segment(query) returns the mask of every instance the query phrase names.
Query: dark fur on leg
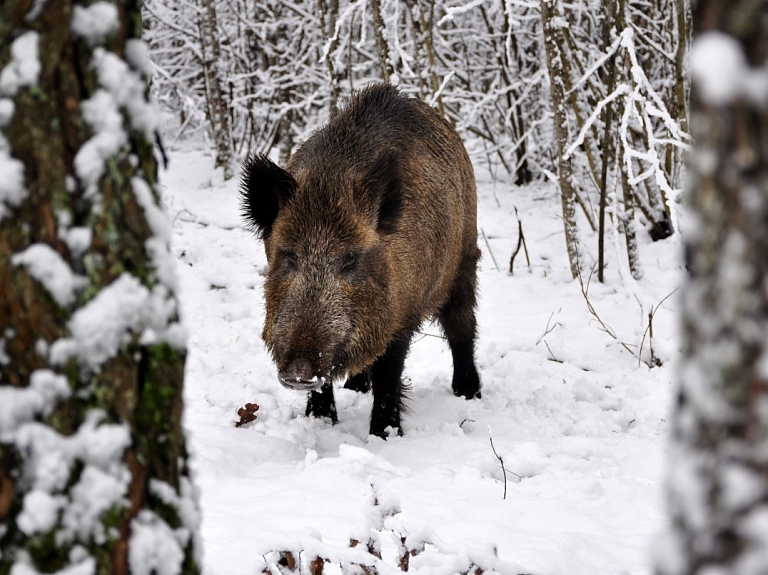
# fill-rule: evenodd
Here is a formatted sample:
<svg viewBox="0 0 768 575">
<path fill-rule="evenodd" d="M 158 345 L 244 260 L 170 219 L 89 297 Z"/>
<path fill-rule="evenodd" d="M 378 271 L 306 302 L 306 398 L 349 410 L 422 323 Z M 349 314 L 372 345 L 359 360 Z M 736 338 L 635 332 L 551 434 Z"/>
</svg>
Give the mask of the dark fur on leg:
<svg viewBox="0 0 768 575">
<path fill-rule="evenodd" d="M 344 386 L 345 389 L 349 389 L 361 393 L 368 393 L 371 389 L 371 369 L 367 369 L 353 376 L 348 379 Z"/>
<path fill-rule="evenodd" d="M 371 378 L 374 398 L 370 426 L 370 434 L 386 439 L 387 435 L 386 428 L 391 427 L 398 429 L 398 435 L 402 435 L 401 420 L 401 414 L 406 412 L 404 386 L 401 379 L 406 357 L 408 353 L 412 335 L 412 331 L 407 331 L 394 339 L 385 353 L 374 362 L 371 372 Z"/>
<path fill-rule="evenodd" d="M 309 392 L 305 415 L 309 416 L 330 418 L 334 426 L 338 421 L 337 412 L 335 404 L 333 388 L 332 383 L 325 383 L 319 391 L 313 391 Z"/>
<path fill-rule="evenodd" d="M 454 394 L 469 399 L 481 397 L 479 375 L 476 368 L 474 355 L 477 326 L 475 314 L 476 300 L 476 269 L 479 252 L 465 257 L 448 301 L 439 314 L 439 321 L 448 340 L 452 355 L 454 369 L 452 387 Z"/>
</svg>

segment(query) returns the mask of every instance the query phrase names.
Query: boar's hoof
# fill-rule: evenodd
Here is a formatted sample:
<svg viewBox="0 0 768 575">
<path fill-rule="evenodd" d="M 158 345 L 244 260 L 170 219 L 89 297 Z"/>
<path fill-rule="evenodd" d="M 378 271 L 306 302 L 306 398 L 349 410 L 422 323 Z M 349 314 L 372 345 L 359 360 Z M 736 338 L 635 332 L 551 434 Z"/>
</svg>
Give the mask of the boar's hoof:
<svg viewBox="0 0 768 575">
<path fill-rule="evenodd" d="M 481 399 L 482 395 L 479 389 L 473 392 L 462 392 L 454 390 L 454 394 L 458 397 L 463 397 L 468 400 L 473 399 Z"/>
<path fill-rule="evenodd" d="M 480 399 L 481 397 L 479 376 L 475 373 L 460 380 L 454 379 L 452 383 L 452 388 L 455 396 L 459 397 L 463 397 L 468 400 L 471 399 Z"/>
<path fill-rule="evenodd" d="M 314 372 L 311 365 L 307 360 L 301 359 L 297 359 L 290 363 L 287 369 L 283 370 L 278 373 L 278 379 L 283 386 L 289 389 L 301 391 L 306 391 L 318 389 L 326 382 L 326 378 L 317 376 Z"/>
</svg>

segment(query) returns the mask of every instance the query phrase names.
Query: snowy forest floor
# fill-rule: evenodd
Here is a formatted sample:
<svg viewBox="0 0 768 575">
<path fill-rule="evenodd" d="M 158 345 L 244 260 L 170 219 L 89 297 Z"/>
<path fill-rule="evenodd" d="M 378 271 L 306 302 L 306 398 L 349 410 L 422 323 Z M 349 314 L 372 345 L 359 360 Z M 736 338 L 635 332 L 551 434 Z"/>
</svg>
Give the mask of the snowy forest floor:
<svg viewBox="0 0 768 575">
<path fill-rule="evenodd" d="M 179 262 L 183 318 L 190 333 L 185 390 L 185 421 L 203 513 L 202 531 L 205 575 L 251 575 L 262 572 L 267 551 L 305 550 L 333 560 L 324 573 L 349 573 L 364 551 L 349 548 L 349 540 L 379 540 L 384 559 L 376 564 L 379 573 L 397 573 L 398 546 L 404 536 L 409 547 L 426 549 L 410 560 L 410 573 L 455 574 L 477 565 L 488 573 L 588 575 L 644 574 L 652 572 L 651 548 L 665 526 L 662 494 L 677 345 L 676 296 L 666 299 L 653 318 L 653 351 L 664 365 L 649 369 L 648 315 L 680 284 L 679 235 L 655 244 L 639 229 L 645 277 L 636 283 L 627 273 L 619 239 L 609 235 L 607 283 L 589 282 L 588 299 L 617 338 L 608 335 L 589 310 L 578 281 L 570 278 L 557 190 L 550 184 L 519 188 L 490 176 L 478 163 L 479 221 L 481 246 L 478 361 L 483 387 L 481 400 L 466 401 L 451 395 L 451 356 L 437 326 L 427 324 L 413 344 L 405 370 L 411 386 L 410 414 L 404 420 L 404 436 L 384 440 L 367 435 L 372 396 L 338 389 L 339 425 L 303 416 L 307 396 L 281 388 L 260 336 L 264 316 L 262 290 L 266 262 L 262 246 L 241 224 L 236 181 L 224 183 L 203 149 L 187 145 L 171 153 L 170 169 L 161 174 L 161 192 L 174 226 L 173 251 Z M 531 263 L 529 268 L 521 251 L 512 276 L 507 264 L 518 239 L 515 206 L 521 217 Z M 256 421 L 236 429 L 237 409 L 250 402 L 259 405 Z M 581 231 L 584 244 L 594 255 L 597 241 L 585 224 Z M 506 469 L 506 478 L 491 446 L 490 438 Z"/>
</svg>

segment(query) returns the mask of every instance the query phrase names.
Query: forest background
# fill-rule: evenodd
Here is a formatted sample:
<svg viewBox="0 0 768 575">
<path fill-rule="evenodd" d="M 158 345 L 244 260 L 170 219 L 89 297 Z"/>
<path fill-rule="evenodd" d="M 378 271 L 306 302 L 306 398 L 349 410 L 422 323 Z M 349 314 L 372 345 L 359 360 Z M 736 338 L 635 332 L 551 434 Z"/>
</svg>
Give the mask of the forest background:
<svg viewBox="0 0 768 575">
<path fill-rule="evenodd" d="M 334 114 L 345 95 L 373 80 L 385 80 L 432 104 L 455 125 L 471 149 L 474 158 L 494 173 L 505 173 L 517 186 L 545 178 L 556 181 L 561 190 L 564 229 L 572 272 L 597 262 L 596 275 L 603 280 L 605 225 L 616 226 L 625 237 L 629 272 L 637 280 L 643 273 L 637 249 L 635 213 L 655 241 L 675 233 L 667 203 L 678 199 L 688 143 L 687 78 L 683 68 L 691 33 L 689 7 L 673 0 L 545 3 L 505 0 L 456 3 L 434 0 L 382 0 L 282 2 L 148 0 L 144 7 L 146 36 L 156 68 L 152 87 L 165 108 L 175 112 L 179 126 L 168 144 L 196 129 L 207 129 L 216 160 L 228 178 L 234 174 L 237 160 L 253 153 L 277 152 L 278 163 L 285 164 L 293 147 Z M 583 225 L 598 233 L 598 246 L 585 250 L 579 245 L 579 227 Z"/>
<path fill-rule="evenodd" d="M 185 396 L 206 520 L 201 528 L 215 559 L 205 569 L 263 569 L 267 572 L 390 572 L 398 570 L 487 573 L 521 572 L 490 547 L 482 553 L 441 540 L 446 521 L 420 531 L 418 521 L 432 521 L 428 496 L 471 485 L 475 498 L 459 510 L 487 516 L 501 510 L 487 489 L 508 479 L 504 458 L 516 461 L 518 496 L 528 494 L 530 524 L 502 541 L 514 545 L 535 531 L 535 520 L 567 516 L 541 512 L 542 494 L 558 493 L 558 478 L 590 477 L 568 488 L 561 502 L 597 500 L 610 520 L 634 485 L 646 496 L 660 476 L 655 466 L 641 482 L 635 472 L 650 448 L 659 460 L 670 359 L 682 358 L 672 429 L 668 533 L 657 554 L 659 573 L 685 573 L 713 563 L 738 574 L 765 572 L 764 408 L 765 218 L 765 99 L 766 13 L 761 3 L 700 0 L 691 12 L 687 2 L 382 1 L 250 2 L 234 0 L 90 2 L 20 0 L 0 4 L 0 280 L 5 289 L 0 305 L 0 573 L 195 573 L 201 568 L 198 504 L 181 423 L 186 342 L 177 307 L 183 305 L 192 333 Z M 373 443 L 359 424 L 366 400 L 343 394 L 339 427 L 300 417 L 301 402 L 274 387 L 269 359 L 253 340 L 263 313 L 252 293 L 261 287 L 265 262 L 251 249 L 235 216 L 237 161 L 264 152 L 284 164 L 294 147 L 336 112 L 347 94 L 373 80 L 386 80 L 437 108 L 459 130 L 474 159 L 480 181 L 481 243 L 487 259 L 481 274 L 490 295 L 480 312 L 487 339 L 478 353 L 485 375 L 483 404 L 454 404 L 438 390 L 443 373 L 429 379 L 435 350 L 419 340 L 409 373 L 427 385 L 417 389 L 413 403 L 434 408 L 411 418 L 405 439 Z M 355 537 L 309 530 L 290 537 L 299 522 L 329 517 L 283 513 L 296 497 L 271 499 L 277 478 L 327 479 L 309 500 L 322 505 L 322 488 L 340 483 L 343 493 L 366 500 Z M 676 271 L 689 271 L 680 291 L 681 347 L 676 344 L 668 319 L 656 315 L 677 288 Z M 689 146 L 689 69 L 702 86 L 692 99 L 699 160 L 688 164 L 688 192 L 681 192 Z M 544 572 L 569 555 L 547 552 L 549 527 L 528 562 Z M 695 217 L 679 262 L 679 202 L 687 195 Z M 489 453 L 478 422 L 493 423 L 512 447 Z M 526 302 L 536 320 L 506 323 L 504 301 Z M 284 516 L 289 526 L 279 541 L 231 530 L 269 529 Z M 601 358 L 583 332 L 586 324 L 611 341 Z M 494 249 L 514 237 L 518 243 L 507 266 Z M 179 164 L 158 181 L 156 161 L 171 157 Z M 449 537 L 485 539 L 469 522 Z M 436 466 L 422 466 L 426 447 L 447 457 Z M 539 254 L 530 259 L 518 203 Z M 696 51 L 688 68 L 689 39 L 712 29 Z M 641 314 L 628 331 L 627 301 L 634 298 Z M 233 501 L 250 501 L 242 521 L 232 521 Z M 359 500 L 332 507 L 360 518 Z M 600 480 L 608 456 L 620 481 Z M 609 440 L 614 435 L 642 442 L 643 450 Z M 180 303 L 175 270 L 180 272 L 186 292 Z M 198 161 L 211 153 L 214 176 Z M 538 442 L 544 434 L 553 440 L 543 455 Z M 640 246 L 652 263 L 645 278 Z M 562 260 L 550 249 L 565 238 Z M 249 524 L 264 506 L 278 506 Z M 559 203 L 556 232 L 549 217 Z M 585 449 L 572 448 L 574 431 Z M 164 112 L 158 115 L 146 84 Z"/>
</svg>

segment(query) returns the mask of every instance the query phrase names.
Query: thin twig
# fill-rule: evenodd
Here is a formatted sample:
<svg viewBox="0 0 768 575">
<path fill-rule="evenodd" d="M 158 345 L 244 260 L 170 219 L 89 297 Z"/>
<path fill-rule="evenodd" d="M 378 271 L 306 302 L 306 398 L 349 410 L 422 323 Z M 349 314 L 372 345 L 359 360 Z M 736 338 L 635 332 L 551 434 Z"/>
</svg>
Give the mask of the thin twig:
<svg viewBox="0 0 768 575">
<path fill-rule="evenodd" d="M 501 271 L 498 265 L 494 254 L 491 248 L 485 233 L 483 229 L 481 229 L 481 232 L 487 247 L 492 259 L 494 266 L 497 271 Z"/>
<path fill-rule="evenodd" d="M 563 325 L 559 323 L 561 322 L 556 322 L 550 329 L 550 322 L 553 317 L 555 312 L 552 312 L 549 318 L 546 326 L 545 331 L 541 337 L 537 341 L 535 345 L 537 345 L 550 333 L 557 327 Z"/>
<path fill-rule="evenodd" d="M 514 272 L 514 261 L 522 246 L 524 248 L 527 264 L 530 270 L 530 261 L 527 248 L 527 245 L 525 241 L 521 219 L 519 218 L 518 211 L 516 207 L 514 207 L 515 214 L 518 222 L 518 240 L 516 248 L 510 259 L 509 270 L 511 276 Z"/>
<path fill-rule="evenodd" d="M 520 234 L 522 238 L 523 249 L 526 258 L 526 262 L 529 269 L 530 269 L 531 265 L 529 254 L 527 247 L 527 243 L 523 234 L 522 233 L 522 225 L 521 221 L 518 216 L 518 220 L 520 223 Z M 516 206 L 515 208 L 516 218 L 518 213 Z"/>
<path fill-rule="evenodd" d="M 503 499 L 506 499 L 507 489 L 506 469 L 504 466 L 503 458 L 496 452 L 493 442 L 492 438 L 489 434 L 489 438 L 493 453 L 499 461 L 502 469 L 504 484 L 504 488 Z"/>
<path fill-rule="evenodd" d="M 581 272 L 581 268 L 577 264 L 577 278 L 580 285 L 581 291 L 587 305 L 588 310 L 593 317 L 598 321 L 603 331 L 615 340 L 626 350 L 633 356 L 637 355 L 628 345 L 621 341 L 612 329 L 600 317 L 589 299 L 588 294 L 589 284 L 594 274 L 596 266 L 592 267 L 586 286 L 585 286 Z"/>
<path fill-rule="evenodd" d="M 544 343 L 547 348 L 549 352 L 551 357 L 547 359 L 552 362 L 561 363 L 565 363 L 561 360 L 560 360 L 555 356 L 547 342 L 545 341 Z"/>
<path fill-rule="evenodd" d="M 643 334 L 638 355 L 638 368 L 640 364 L 645 340 L 647 334 L 649 334 L 652 339 L 652 321 L 656 313 L 666 300 L 674 294 L 679 288 L 679 286 L 666 296 L 655 307 L 652 307 L 649 313 L 649 322 Z M 654 362 L 654 356 L 651 348 L 651 356 L 648 363 L 649 367 L 661 365 Z M 649 338 L 649 346 L 651 346 L 651 340 Z"/>
<path fill-rule="evenodd" d="M 422 340 L 427 337 L 431 337 L 443 340 L 447 340 L 446 336 L 442 336 L 437 334 L 428 333 L 421 331 L 417 331 L 416 333 L 422 336 L 412 342 L 414 344 Z"/>
</svg>

